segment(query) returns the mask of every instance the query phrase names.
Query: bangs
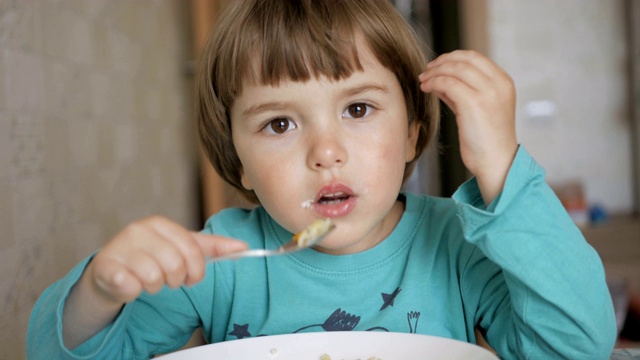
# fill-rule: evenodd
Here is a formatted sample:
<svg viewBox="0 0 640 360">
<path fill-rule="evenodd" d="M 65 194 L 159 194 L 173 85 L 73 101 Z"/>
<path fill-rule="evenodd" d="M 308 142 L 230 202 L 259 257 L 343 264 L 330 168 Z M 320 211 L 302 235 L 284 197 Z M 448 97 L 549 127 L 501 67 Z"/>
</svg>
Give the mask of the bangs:
<svg viewBox="0 0 640 360">
<path fill-rule="evenodd" d="M 313 78 L 324 77 L 335 80 L 347 78 L 355 71 L 362 70 L 357 51 L 356 39 L 363 41 L 355 33 L 354 20 L 341 1 L 281 1 L 277 9 L 262 9 L 260 5 L 253 9 L 244 28 L 247 35 L 242 40 L 249 43 L 239 44 L 236 48 L 243 52 L 237 55 L 239 69 L 242 76 L 241 80 L 251 84 L 277 86 L 281 80 L 299 81 L 304 82 Z M 235 84 L 239 90 L 241 84 Z"/>
<path fill-rule="evenodd" d="M 245 85 L 277 86 L 286 81 L 301 82 L 322 78 L 336 81 L 350 77 L 355 72 L 364 70 L 357 49 L 368 49 L 379 63 L 395 75 L 403 90 L 409 125 L 417 120 L 420 124 L 415 158 L 405 167 L 405 178 L 410 174 L 416 159 L 437 133 L 439 120 L 439 104 L 435 96 L 421 92 L 418 76 L 423 70 L 427 60 L 415 33 L 388 0 L 235 0 L 227 2 L 225 11 L 221 12 L 201 55 L 198 77 L 197 98 L 198 132 L 207 155 L 219 175 L 253 202 L 259 202 L 254 192 L 242 186 L 242 165 L 236 153 L 232 135 L 230 109 Z"/>
</svg>

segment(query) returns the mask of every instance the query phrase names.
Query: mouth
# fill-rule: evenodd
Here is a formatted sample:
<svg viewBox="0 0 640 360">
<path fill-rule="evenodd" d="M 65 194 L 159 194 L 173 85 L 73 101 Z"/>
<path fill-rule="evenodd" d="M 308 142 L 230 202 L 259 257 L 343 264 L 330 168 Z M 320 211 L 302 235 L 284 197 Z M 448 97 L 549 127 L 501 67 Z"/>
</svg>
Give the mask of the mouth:
<svg viewBox="0 0 640 360">
<path fill-rule="evenodd" d="M 337 183 L 332 183 L 320 189 L 314 201 L 312 206 L 315 211 L 324 217 L 334 218 L 344 216 L 351 212 L 355 206 L 357 197 L 349 187 L 345 185 Z"/>
<path fill-rule="evenodd" d="M 344 201 L 347 201 L 352 195 L 342 191 L 338 191 L 338 192 L 321 195 L 315 202 L 316 204 L 321 205 L 334 205 L 339 204 Z"/>
</svg>

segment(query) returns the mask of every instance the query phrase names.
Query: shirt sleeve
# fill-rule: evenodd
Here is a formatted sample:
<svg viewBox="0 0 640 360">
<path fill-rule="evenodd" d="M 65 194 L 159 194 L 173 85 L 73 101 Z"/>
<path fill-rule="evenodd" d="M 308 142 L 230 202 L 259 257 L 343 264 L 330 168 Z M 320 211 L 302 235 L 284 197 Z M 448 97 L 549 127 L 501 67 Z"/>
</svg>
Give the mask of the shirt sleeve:
<svg viewBox="0 0 640 360">
<path fill-rule="evenodd" d="M 544 171 L 521 146 L 510 169 L 502 192 L 492 203 L 485 207 L 475 179 L 468 180 L 454 195 L 465 239 L 477 248 L 467 261 L 461 275 L 463 296 L 467 313 L 484 334 L 490 345 L 504 358 L 528 358 L 608 359 L 616 339 L 616 325 L 612 302 L 606 283 L 603 266 L 598 254 L 586 241 L 544 179 Z"/>
<path fill-rule="evenodd" d="M 147 359 L 152 355 L 166 353 L 176 350 L 186 343 L 195 329 L 199 326 L 199 319 L 185 288 L 173 289 L 165 288 L 158 293 L 153 295 L 144 293 L 135 301 L 125 305 L 114 321 L 95 335 L 74 349 L 69 349 L 64 345 L 62 331 L 62 321 L 65 302 L 72 288 L 80 278 L 91 258 L 87 258 L 71 270 L 69 274 L 46 289 L 35 305 L 30 318 L 27 336 L 27 359 Z"/>
</svg>

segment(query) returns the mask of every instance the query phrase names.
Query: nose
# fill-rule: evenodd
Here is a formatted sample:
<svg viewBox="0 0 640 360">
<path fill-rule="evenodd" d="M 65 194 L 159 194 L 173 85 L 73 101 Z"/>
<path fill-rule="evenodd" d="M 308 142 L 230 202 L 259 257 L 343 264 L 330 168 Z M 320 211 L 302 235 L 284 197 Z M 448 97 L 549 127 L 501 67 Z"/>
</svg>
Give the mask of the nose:
<svg viewBox="0 0 640 360">
<path fill-rule="evenodd" d="M 311 169 L 316 170 L 329 169 L 335 167 L 339 167 L 345 164 L 349 158 L 343 142 L 337 133 L 328 129 L 321 130 L 317 129 L 308 137 L 308 149 L 307 164 Z"/>
</svg>

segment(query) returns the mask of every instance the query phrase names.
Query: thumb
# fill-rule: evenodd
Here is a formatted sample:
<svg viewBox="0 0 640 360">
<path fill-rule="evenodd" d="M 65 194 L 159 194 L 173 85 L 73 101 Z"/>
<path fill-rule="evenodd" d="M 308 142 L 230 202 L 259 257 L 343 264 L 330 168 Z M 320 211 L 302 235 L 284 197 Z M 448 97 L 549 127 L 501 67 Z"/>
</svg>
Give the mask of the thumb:
<svg viewBox="0 0 640 360">
<path fill-rule="evenodd" d="M 195 232 L 191 232 L 194 238 L 203 252 L 205 256 L 213 257 L 225 255 L 245 250 L 249 247 L 245 242 L 237 239 L 215 235 L 201 233 Z"/>
</svg>

